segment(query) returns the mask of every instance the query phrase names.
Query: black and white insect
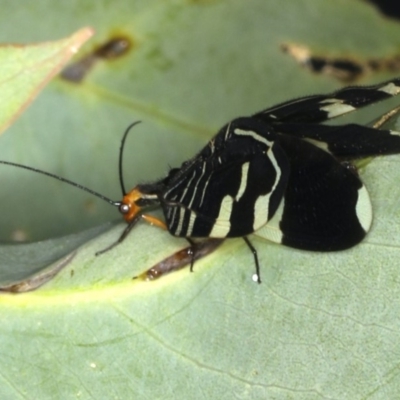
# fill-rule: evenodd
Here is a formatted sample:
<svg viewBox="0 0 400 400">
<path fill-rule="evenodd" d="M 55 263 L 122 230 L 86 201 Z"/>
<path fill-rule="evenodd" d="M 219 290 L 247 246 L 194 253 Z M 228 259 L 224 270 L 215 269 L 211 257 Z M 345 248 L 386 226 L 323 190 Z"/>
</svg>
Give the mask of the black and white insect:
<svg viewBox="0 0 400 400">
<path fill-rule="evenodd" d="M 351 161 L 365 157 L 400 153 L 400 132 L 379 129 L 381 123 L 371 127 L 354 124 L 331 126 L 320 123 L 400 93 L 400 79 L 369 87 L 348 87 L 327 95 L 315 95 L 292 100 L 267 109 L 248 117 L 236 118 L 225 125 L 198 154 L 177 168 L 171 169 L 166 177 L 151 184 L 140 184 L 127 192 L 122 179 L 122 152 L 128 131 L 126 131 L 121 144 L 119 168 L 123 197 L 121 201 L 115 201 L 68 180 L 40 170 L 6 161 L 0 162 L 35 171 L 58 179 L 87 191 L 116 206 L 128 224 L 119 239 L 105 250 L 110 249 L 124 240 L 133 227 L 142 219 L 165 229 L 172 235 L 189 240 L 192 267 L 200 242 L 203 253 L 207 253 L 207 241 L 211 241 L 210 250 L 216 247 L 215 243 L 226 238 L 243 238 L 253 253 L 256 266 L 256 281 L 261 282 L 257 253 L 247 237 L 253 233 L 270 241 L 299 249 L 314 251 L 334 251 L 347 249 L 359 243 L 370 229 L 372 221 L 372 207 L 368 192 Z M 164 215 L 164 221 L 145 213 L 156 206 L 161 207 Z"/>
</svg>

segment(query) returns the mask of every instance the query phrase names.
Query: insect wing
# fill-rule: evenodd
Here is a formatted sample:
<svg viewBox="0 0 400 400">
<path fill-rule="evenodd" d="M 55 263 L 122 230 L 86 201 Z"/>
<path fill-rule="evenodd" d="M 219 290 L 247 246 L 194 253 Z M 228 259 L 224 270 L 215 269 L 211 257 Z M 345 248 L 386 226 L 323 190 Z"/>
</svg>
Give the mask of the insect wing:
<svg viewBox="0 0 400 400">
<path fill-rule="evenodd" d="M 316 95 L 301 98 L 282 103 L 255 114 L 254 117 L 270 123 L 284 122 L 301 123 L 319 123 L 348 113 L 360 108 L 399 94 L 400 92 L 400 78 L 377 85 L 366 87 L 347 87 L 327 95 Z"/>
<path fill-rule="evenodd" d="M 163 206 L 168 228 L 173 235 L 187 237 L 207 237 L 214 238 L 237 237 L 248 235 L 263 226 L 275 213 L 283 197 L 289 176 L 289 163 L 285 154 L 275 140 L 275 134 L 266 123 L 249 118 L 240 118 L 233 121 L 221 130 L 198 155 L 169 182 L 168 188 L 163 194 Z"/>
<path fill-rule="evenodd" d="M 321 148 L 328 151 L 339 159 L 346 160 L 372 156 L 395 154 L 400 153 L 400 133 L 395 131 L 387 130 L 381 130 L 355 124 L 350 124 L 334 126 L 330 125 L 283 123 L 275 128 L 281 133 L 299 138 L 304 139 Z"/>
<path fill-rule="evenodd" d="M 278 142 L 287 155 L 290 163 L 290 174 L 286 190 L 281 204 L 274 216 L 266 225 L 256 232 L 257 235 L 288 246 L 305 250 L 322 251 L 342 250 L 353 246 L 361 241 L 370 227 L 372 220 L 372 209 L 368 193 L 364 185 L 354 172 L 336 160 L 332 155 L 308 142 L 284 135 L 280 135 Z"/>
</svg>

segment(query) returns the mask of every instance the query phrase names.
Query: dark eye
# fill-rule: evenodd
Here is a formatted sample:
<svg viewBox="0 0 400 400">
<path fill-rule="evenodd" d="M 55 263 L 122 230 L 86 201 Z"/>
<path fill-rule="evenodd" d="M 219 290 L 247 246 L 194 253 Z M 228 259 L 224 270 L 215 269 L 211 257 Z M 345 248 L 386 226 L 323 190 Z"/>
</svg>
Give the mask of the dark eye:
<svg viewBox="0 0 400 400">
<path fill-rule="evenodd" d="M 126 204 L 122 203 L 119 207 L 119 210 L 121 214 L 127 214 L 129 211 L 130 210 L 130 206 Z"/>
</svg>

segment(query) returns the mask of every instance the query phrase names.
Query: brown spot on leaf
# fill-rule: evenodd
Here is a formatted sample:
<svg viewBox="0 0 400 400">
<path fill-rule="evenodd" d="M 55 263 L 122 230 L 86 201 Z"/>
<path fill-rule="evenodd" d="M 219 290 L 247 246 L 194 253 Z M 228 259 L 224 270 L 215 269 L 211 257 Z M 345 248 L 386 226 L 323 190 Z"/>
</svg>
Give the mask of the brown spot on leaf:
<svg viewBox="0 0 400 400">
<path fill-rule="evenodd" d="M 400 71 L 400 54 L 398 54 L 388 57 L 366 59 L 361 57 L 351 56 L 332 56 L 313 53 L 307 46 L 291 43 L 286 43 L 281 45 L 281 50 L 293 57 L 300 65 L 308 69 L 313 73 L 331 76 L 347 84 L 359 80 L 372 73 L 388 71 L 393 72 Z"/>
<path fill-rule="evenodd" d="M 98 62 L 104 60 L 109 61 L 117 59 L 127 54 L 132 47 L 132 40 L 125 36 L 119 35 L 114 37 L 102 44 L 94 48 L 93 51 L 64 68 L 60 74 L 61 78 L 68 81 L 76 83 L 81 82 Z"/>
</svg>

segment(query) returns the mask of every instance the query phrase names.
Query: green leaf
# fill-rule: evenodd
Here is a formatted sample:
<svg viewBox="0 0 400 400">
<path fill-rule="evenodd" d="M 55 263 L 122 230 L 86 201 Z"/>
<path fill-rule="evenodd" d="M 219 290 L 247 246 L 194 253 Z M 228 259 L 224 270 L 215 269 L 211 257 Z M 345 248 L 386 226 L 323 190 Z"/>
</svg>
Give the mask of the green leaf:
<svg viewBox="0 0 400 400">
<path fill-rule="evenodd" d="M 78 247 L 94 237 L 99 235 L 106 230 L 110 229 L 111 224 L 106 224 L 74 234 L 59 238 L 55 238 L 44 241 L 24 244 L 16 244 L 2 245 L 2 250 L 0 254 L 0 291 L 13 292 L 23 292 L 33 290 L 45 284 L 57 274 L 72 260 L 76 253 Z"/>
<path fill-rule="evenodd" d="M 187 244 L 152 226 L 142 224 L 134 229 L 123 244 L 99 257 L 93 255 L 117 239 L 125 225 L 121 224 L 84 245 L 54 278 L 38 290 L 19 295 L 1 294 L 2 325 L 0 331 L 0 398 L 161 398 L 250 399 L 397 398 L 400 387 L 397 370 L 400 338 L 398 332 L 400 216 L 399 211 L 399 156 L 372 160 L 361 175 L 371 194 L 375 216 L 373 229 L 362 244 L 349 251 L 325 254 L 297 251 L 252 238 L 261 259 L 263 284 L 252 283 L 253 259 L 242 239 L 226 241 L 216 252 L 196 264 L 192 274 L 186 269 L 150 283 L 131 278 Z M 117 174 L 117 153 L 122 132 L 132 120 L 142 120 L 128 139 L 125 172 L 127 187 L 162 176 L 167 170 L 196 153 L 223 124 L 234 117 L 251 113 L 296 96 L 333 90 L 339 85 L 329 77 L 312 75 L 279 51 L 281 42 L 293 41 L 334 54 L 348 54 L 360 57 L 386 57 L 398 51 L 398 24 L 385 19 L 364 2 L 300 0 L 286 2 L 253 0 L 244 4 L 242 0 L 196 1 L 86 1 L 57 3 L 42 0 L 29 7 L 3 7 L 0 19 L 1 36 L 11 42 L 25 42 L 60 37 L 88 23 L 99 33 L 83 50 L 84 56 L 115 35 L 125 34 L 132 42 L 130 54 L 112 61 L 98 61 L 80 85 L 57 79 L 0 139 L 0 157 L 57 173 L 116 199 L 120 196 Z M 4 166 L 0 168 L 1 239 L 6 240 L 21 235 L 31 240 L 50 240 L 33 252 L 32 263 L 62 242 L 55 239 L 68 234 L 69 242 L 88 228 L 117 217 L 117 213 L 106 203 L 45 177 Z M 367 122 L 392 106 L 388 102 L 363 115 Z M 7 246 L 1 246 L 0 253 L 6 254 Z M 387 79 L 382 73 L 375 81 Z"/>
<path fill-rule="evenodd" d="M 2 78 L 0 84 L 0 88 L 2 95 L 0 105 L 2 111 L 0 119 L 0 131 L 6 129 L 12 122 L 31 102 L 44 85 L 53 77 L 57 74 L 64 65 L 87 39 L 92 35 L 92 31 L 88 27 L 65 39 L 53 42 L 44 43 L 33 45 L 4 45 L 0 47 L 0 74 Z"/>
</svg>

